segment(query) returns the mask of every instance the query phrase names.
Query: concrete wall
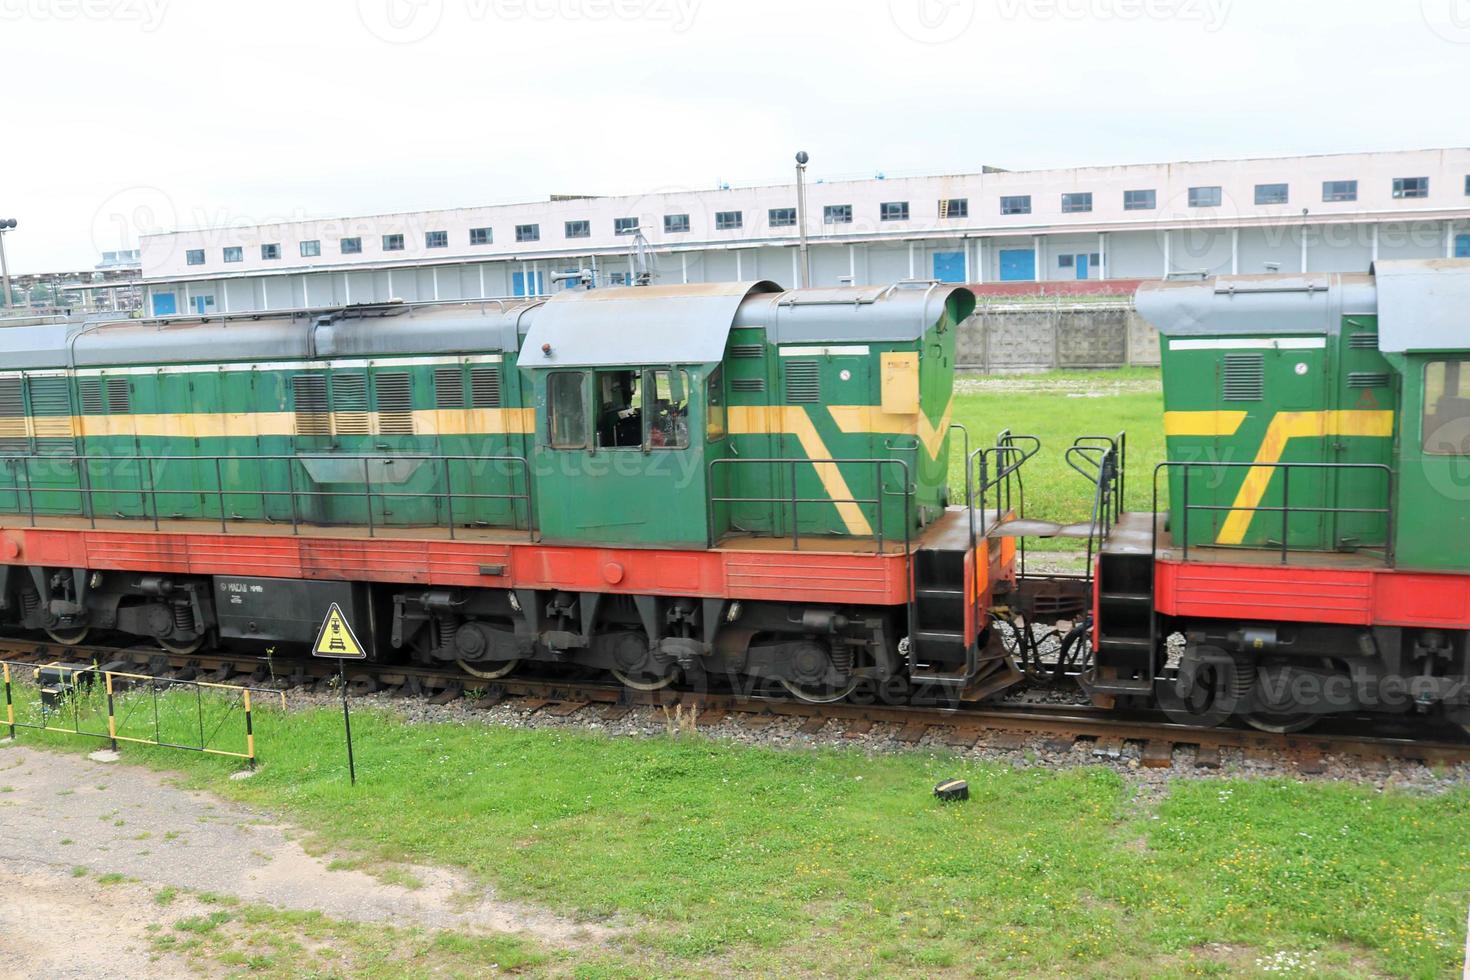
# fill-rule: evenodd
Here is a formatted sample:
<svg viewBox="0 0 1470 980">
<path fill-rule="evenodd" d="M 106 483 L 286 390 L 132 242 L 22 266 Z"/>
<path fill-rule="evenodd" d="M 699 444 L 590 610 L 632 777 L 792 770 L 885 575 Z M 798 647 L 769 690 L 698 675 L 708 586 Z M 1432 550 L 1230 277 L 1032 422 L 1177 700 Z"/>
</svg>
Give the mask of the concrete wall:
<svg viewBox="0 0 1470 980">
<path fill-rule="evenodd" d="M 1127 366 L 1157 366 L 1160 362 L 1158 334 L 1126 302 L 1068 305 L 982 307 L 961 326 L 957 342 L 957 368 L 996 373 L 1065 369 L 1113 368 Z"/>
</svg>

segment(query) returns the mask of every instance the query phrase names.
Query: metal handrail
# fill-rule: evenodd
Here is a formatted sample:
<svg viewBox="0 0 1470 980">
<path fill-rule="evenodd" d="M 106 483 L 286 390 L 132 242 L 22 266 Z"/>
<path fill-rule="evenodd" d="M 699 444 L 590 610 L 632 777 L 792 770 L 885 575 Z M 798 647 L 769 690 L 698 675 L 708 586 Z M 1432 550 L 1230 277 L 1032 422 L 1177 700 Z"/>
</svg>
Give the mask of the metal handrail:
<svg viewBox="0 0 1470 980">
<path fill-rule="evenodd" d="M 1013 433 L 1007 428 L 998 433 L 995 446 L 979 448 L 966 459 L 966 474 L 968 493 L 967 505 L 971 513 L 972 525 L 977 509 L 982 519 L 988 508 L 989 491 L 995 487 L 997 520 L 1013 510 L 1013 503 L 1019 508 L 1016 513 L 1024 513 L 1024 482 L 1020 472 L 1025 463 L 1039 453 L 1042 444 L 1038 437 Z M 1025 571 L 1025 543 L 1022 537 L 1017 542 L 1021 576 Z"/>
<path fill-rule="evenodd" d="M 1395 473 L 1390 465 L 1377 463 L 1294 462 L 1163 461 L 1155 466 L 1153 485 L 1153 513 L 1159 513 L 1159 474 L 1173 467 L 1182 468 L 1183 494 L 1179 505 L 1182 518 L 1181 527 L 1182 559 L 1187 561 L 1189 552 L 1189 516 L 1192 511 L 1270 513 L 1282 514 L 1281 564 L 1288 564 L 1291 549 L 1289 540 L 1290 518 L 1293 513 L 1342 514 L 1352 513 L 1377 515 L 1385 518 L 1385 541 L 1382 547 L 1366 546 L 1361 551 L 1381 551 L 1385 566 L 1394 567 L 1394 520 L 1396 485 Z M 1292 470 L 1343 471 L 1347 470 L 1374 471 L 1384 474 L 1388 503 L 1383 508 L 1330 507 L 1322 506 L 1292 506 L 1290 500 L 1290 479 Z M 1253 506 L 1190 504 L 1190 469 L 1204 469 L 1242 469 L 1265 468 L 1282 471 L 1282 493 L 1280 506 L 1258 504 Z M 1158 550 L 1158 522 L 1155 521 L 1152 537 L 1152 553 L 1156 555 Z"/>
<path fill-rule="evenodd" d="M 97 494 L 113 500 L 118 496 L 137 497 L 141 512 L 136 519 L 151 520 L 155 531 L 161 527 L 158 497 L 183 496 L 198 498 L 211 492 L 197 486 L 174 489 L 159 486 L 157 463 L 213 464 L 216 480 L 212 495 L 218 507 L 220 530 L 228 534 L 230 521 L 246 520 L 228 510 L 226 500 L 241 497 L 259 498 L 263 522 L 272 522 L 267 501 L 283 497 L 289 499 L 293 535 L 306 521 L 297 505 L 298 498 L 351 498 L 364 500 L 369 537 L 377 536 L 372 502 L 400 499 L 433 499 L 445 501 L 445 522 L 451 539 L 455 538 L 454 502 L 468 503 L 479 500 L 511 500 L 512 530 L 524 530 L 534 538 L 536 528 L 529 461 L 521 456 L 302 453 L 252 456 L 235 455 L 213 456 L 94 456 L 67 454 L 36 454 L 0 456 L 0 464 L 15 471 L 24 481 L 24 488 L 18 479 L 12 492 L 25 494 L 30 526 L 37 526 L 36 493 L 78 494 L 82 512 L 94 529 L 97 525 Z M 507 478 L 521 477 L 524 493 L 455 493 L 452 486 L 452 463 L 511 464 L 521 471 Z M 387 466 L 399 461 L 431 463 L 443 472 L 443 491 L 403 492 L 374 489 L 370 466 L 375 461 Z M 297 488 L 295 463 L 316 460 L 362 464 L 362 490 L 313 490 Z M 222 474 L 225 465 L 285 463 L 288 490 L 233 490 L 225 487 Z M 93 486 L 93 463 L 137 465 L 138 488 Z M 77 473 L 77 487 L 36 487 L 32 466 L 36 460 L 73 466 Z M 519 522 L 520 504 L 525 508 L 525 528 Z M 116 518 L 132 519 L 115 511 Z"/>
</svg>

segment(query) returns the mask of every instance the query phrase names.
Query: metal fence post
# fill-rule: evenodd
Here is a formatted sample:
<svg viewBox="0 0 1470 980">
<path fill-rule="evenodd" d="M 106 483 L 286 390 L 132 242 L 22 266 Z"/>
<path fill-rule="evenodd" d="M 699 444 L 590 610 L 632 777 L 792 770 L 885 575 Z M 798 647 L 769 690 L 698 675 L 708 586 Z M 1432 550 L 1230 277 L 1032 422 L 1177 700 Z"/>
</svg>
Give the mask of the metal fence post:
<svg viewBox="0 0 1470 980">
<path fill-rule="evenodd" d="M 13 740 L 16 735 L 15 718 L 12 694 L 11 671 L 10 665 L 7 663 L 3 665 L 3 678 L 6 709 L 6 722 L 8 730 L 8 737 Z"/>
<path fill-rule="evenodd" d="M 116 751 L 118 747 L 116 727 L 113 674 L 110 672 L 104 672 L 106 693 L 109 737 L 112 750 Z"/>
</svg>

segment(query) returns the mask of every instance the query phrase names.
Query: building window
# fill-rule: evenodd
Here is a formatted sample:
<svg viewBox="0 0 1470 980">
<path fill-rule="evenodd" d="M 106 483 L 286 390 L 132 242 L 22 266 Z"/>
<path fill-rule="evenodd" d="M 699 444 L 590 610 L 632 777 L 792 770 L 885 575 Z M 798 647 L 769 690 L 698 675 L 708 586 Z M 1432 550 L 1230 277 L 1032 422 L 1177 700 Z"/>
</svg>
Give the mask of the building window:
<svg viewBox="0 0 1470 980">
<path fill-rule="evenodd" d="M 474 246 L 483 245 L 490 245 L 493 241 L 493 236 L 492 229 L 488 227 L 470 228 L 470 245 Z"/>
<path fill-rule="evenodd" d="M 238 246 L 231 246 L 223 248 L 223 261 L 227 263 L 237 263 L 243 261 L 243 248 Z"/>
<path fill-rule="evenodd" d="M 299 247 L 301 257 L 319 257 L 321 254 L 321 245 L 320 240 L 309 240 L 300 242 Z"/>
<path fill-rule="evenodd" d="M 843 224 L 852 222 L 852 207 L 849 203 L 841 205 L 828 205 L 824 206 L 823 218 L 824 224 Z"/>
<path fill-rule="evenodd" d="M 941 199 L 938 203 L 938 215 L 940 219 L 959 218 L 969 218 L 968 199 L 963 198 L 957 199 Z"/>
<path fill-rule="evenodd" d="M 345 255 L 350 254 L 361 254 L 362 250 L 362 239 L 359 237 L 349 237 L 340 239 L 340 253 Z"/>
<path fill-rule="evenodd" d="M 796 223 L 796 208 L 773 208 L 768 211 L 768 223 L 770 227 L 794 227 Z"/>
<path fill-rule="evenodd" d="M 539 241 L 539 224 L 524 224 L 515 226 L 515 238 L 518 243 L 533 242 Z"/>
<path fill-rule="evenodd" d="M 1080 213 L 1093 211 L 1093 196 L 1091 192 L 1063 193 L 1061 201 L 1061 208 L 1063 213 Z"/>
<path fill-rule="evenodd" d="M 909 202 L 885 202 L 880 205 L 880 220 L 885 221 L 909 221 Z"/>
<path fill-rule="evenodd" d="M 262 244 L 260 248 L 262 260 L 278 260 L 280 257 L 280 246 L 275 242 L 270 244 Z"/>
<path fill-rule="evenodd" d="M 1273 184 L 1259 184 L 1255 186 L 1255 205 L 1261 205 L 1287 204 L 1289 200 L 1289 188 L 1287 184 L 1281 183 Z"/>
<path fill-rule="evenodd" d="M 448 235 L 447 231 L 441 230 L 429 231 L 425 233 L 425 248 L 447 248 L 448 244 Z"/>
<path fill-rule="evenodd" d="M 1074 268 L 1074 262 L 1075 256 L 1071 254 L 1060 254 L 1058 257 L 1058 267 L 1064 269 L 1070 269 Z"/>
<path fill-rule="evenodd" d="M 1470 196 L 1470 175 L 1467 175 L 1465 179 L 1465 192 L 1466 196 Z"/>
<path fill-rule="evenodd" d="M 615 235 L 631 235 L 636 233 L 639 229 L 639 220 L 635 217 L 622 217 L 614 219 L 614 231 Z"/>
<path fill-rule="evenodd" d="M 399 251 L 404 250 L 405 246 L 404 234 L 389 234 L 382 236 L 382 248 L 384 252 L 393 251 Z"/>
<path fill-rule="evenodd" d="M 1340 180 L 1336 181 L 1323 181 L 1322 202 L 1349 202 L 1356 201 L 1358 197 L 1358 182 L 1354 180 Z"/>
<path fill-rule="evenodd" d="M 689 216 L 686 212 L 679 214 L 668 214 L 664 216 L 664 231 L 669 234 L 680 233 L 687 233 L 690 229 Z"/>
<path fill-rule="evenodd" d="M 574 220 L 565 222 L 564 234 L 566 238 L 586 238 L 590 237 L 590 221 L 586 220 Z"/>
<path fill-rule="evenodd" d="M 1429 194 L 1429 177 L 1413 177 L 1411 178 L 1394 178 L 1393 183 L 1393 198 L 1398 199 L 1418 199 L 1427 198 Z"/>
<path fill-rule="evenodd" d="M 1189 187 L 1188 196 L 1188 206 L 1193 208 L 1216 207 L 1222 206 L 1222 188 L 1219 186 Z"/>
<path fill-rule="evenodd" d="M 743 225 L 743 211 L 722 211 L 715 214 L 716 230 L 734 230 L 741 229 Z"/>
<path fill-rule="evenodd" d="M 205 251 L 202 249 L 191 249 L 186 252 L 186 264 L 192 266 L 203 265 L 205 262 Z"/>
<path fill-rule="evenodd" d="M 1155 190 L 1149 189 L 1147 190 L 1127 190 L 1124 194 L 1124 210 L 1154 210 L 1157 206 L 1157 195 Z"/>
<path fill-rule="evenodd" d="M 1000 210 L 1002 215 L 1031 214 L 1031 195 L 1021 195 L 1019 196 L 1003 196 L 1000 200 Z"/>
</svg>

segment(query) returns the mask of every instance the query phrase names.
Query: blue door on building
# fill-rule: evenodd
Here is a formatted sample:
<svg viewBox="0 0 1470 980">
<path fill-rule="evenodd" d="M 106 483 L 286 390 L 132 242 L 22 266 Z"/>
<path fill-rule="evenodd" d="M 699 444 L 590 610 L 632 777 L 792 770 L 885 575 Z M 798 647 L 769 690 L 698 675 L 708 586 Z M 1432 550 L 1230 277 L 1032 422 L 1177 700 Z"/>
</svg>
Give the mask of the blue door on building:
<svg viewBox="0 0 1470 980">
<path fill-rule="evenodd" d="M 1089 277 L 1089 255 L 1085 254 L 1077 254 L 1075 263 L 1076 279 L 1081 280 L 1087 280 Z"/>
<path fill-rule="evenodd" d="M 1470 258 L 1470 234 L 1457 236 L 1455 240 L 1455 257 L 1460 258 Z"/>
<path fill-rule="evenodd" d="M 965 254 L 961 252 L 936 252 L 933 256 L 933 278 L 943 283 L 962 283 L 966 281 Z"/>
<path fill-rule="evenodd" d="M 544 274 L 540 272 L 528 273 L 514 272 L 512 278 L 513 294 L 516 296 L 539 295 L 544 295 Z M 529 293 L 527 289 L 528 284 L 532 287 Z"/>
<path fill-rule="evenodd" d="M 1035 252 L 1030 249 L 1018 249 L 1012 250 L 1002 249 L 999 253 L 999 277 L 1001 281 L 1036 281 Z"/>
<path fill-rule="evenodd" d="M 171 292 L 153 293 L 152 302 L 152 315 L 157 316 L 168 316 L 177 314 L 177 304 L 175 294 Z"/>
</svg>

